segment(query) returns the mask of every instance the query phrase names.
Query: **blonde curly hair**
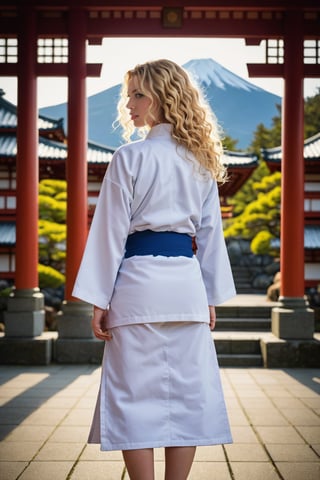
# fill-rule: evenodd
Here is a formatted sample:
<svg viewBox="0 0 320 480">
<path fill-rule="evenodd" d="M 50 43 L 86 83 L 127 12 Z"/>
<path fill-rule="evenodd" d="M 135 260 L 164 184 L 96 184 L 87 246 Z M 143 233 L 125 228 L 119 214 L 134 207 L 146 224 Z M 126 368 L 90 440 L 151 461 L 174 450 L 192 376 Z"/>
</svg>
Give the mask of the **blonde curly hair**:
<svg viewBox="0 0 320 480">
<path fill-rule="evenodd" d="M 162 59 L 138 65 L 126 73 L 118 106 L 118 120 L 124 130 L 123 138 L 129 142 L 135 129 L 126 106 L 128 99 L 128 83 L 132 77 L 136 76 L 142 94 L 151 99 L 150 111 L 155 104 L 160 106 L 162 121 L 172 125 L 172 136 L 178 144 L 183 146 L 195 156 L 201 167 L 210 172 L 211 176 L 221 183 L 226 180 L 226 170 L 221 161 L 223 150 L 216 119 L 201 93 L 184 69 L 170 60 Z M 148 127 L 144 127 L 143 132 L 144 133 Z"/>
</svg>

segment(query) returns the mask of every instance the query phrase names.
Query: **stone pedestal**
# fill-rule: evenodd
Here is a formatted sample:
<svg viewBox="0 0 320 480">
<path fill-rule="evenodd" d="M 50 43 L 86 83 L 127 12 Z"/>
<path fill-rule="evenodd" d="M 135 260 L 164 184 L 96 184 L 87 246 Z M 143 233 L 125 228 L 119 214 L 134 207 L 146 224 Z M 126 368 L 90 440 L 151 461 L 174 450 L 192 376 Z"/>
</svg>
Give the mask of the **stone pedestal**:
<svg viewBox="0 0 320 480">
<path fill-rule="evenodd" d="M 44 297 L 38 288 L 31 289 L 15 290 L 12 295 L 8 298 L 7 309 L 4 315 L 5 325 L 5 333 L 6 337 L 17 337 L 21 338 L 28 337 L 36 337 L 42 334 L 44 330 L 45 323 Z"/>
<path fill-rule="evenodd" d="M 91 325 L 91 320 L 93 312 L 92 306 L 84 302 L 76 301 L 72 302 L 64 301 L 62 308 L 62 314 L 58 319 L 58 338 L 55 343 L 54 360 L 60 363 L 101 363 L 104 346 L 104 342 L 95 338 L 92 332 Z"/>
<path fill-rule="evenodd" d="M 93 312 L 92 305 L 79 301 L 64 301 L 62 305 L 62 314 L 58 318 L 58 325 L 57 327 L 59 339 L 74 339 L 79 338 L 84 339 L 93 339 L 93 335 L 91 327 L 91 320 Z"/>
<path fill-rule="evenodd" d="M 273 308 L 271 313 L 272 327 L 272 333 L 262 338 L 260 343 L 264 366 L 268 368 L 314 368 L 318 366 L 320 361 L 320 340 L 314 335 L 315 325 L 314 311 L 309 306 L 306 298 L 292 298 L 280 297 L 279 301 L 280 305 Z"/>
<path fill-rule="evenodd" d="M 304 298 L 292 298 L 280 297 L 280 306 L 274 307 L 272 310 L 272 314 L 271 318 L 272 322 L 272 332 L 278 339 L 297 339 L 302 340 L 309 339 L 313 339 L 314 331 L 314 312 L 309 306 L 307 300 Z"/>
<path fill-rule="evenodd" d="M 5 335 L 0 338 L 0 360 L 1 364 L 26 365 L 46 365 L 51 362 L 53 349 L 54 335 L 44 331 L 45 323 L 44 296 L 37 287 L 33 289 L 23 289 L 15 290 L 12 295 L 8 298 L 7 306 L 7 310 L 4 314 L 5 330 Z"/>
<path fill-rule="evenodd" d="M 23 337 L 12 337 L 0 336 L 0 365 L 47 365 L 51 363 L 54 349 L 54 344 L 56 337 L 56 332 L 44 332 L 40 336 L 31 338 Z"/>
<path fill-rule="evenodd" d="M 264 367 L 269 368 L 318 368 L 320 364 L 320 340 L 316 336 L 312 339 L 298 340 L 286 340 L 280 339 L 270 333 L 269 335 L 264 335 L 260 342 L 262 358 Z"/>
<path fill-rule="evenodd" d="M 58 338 L 54 345 L 54 351 L 53 358 L 57 363 L 64 364 L 94 364 L 101 365 L 105 342 L 94 338 L 90 339 L 62 339 Z"/>
</svg>

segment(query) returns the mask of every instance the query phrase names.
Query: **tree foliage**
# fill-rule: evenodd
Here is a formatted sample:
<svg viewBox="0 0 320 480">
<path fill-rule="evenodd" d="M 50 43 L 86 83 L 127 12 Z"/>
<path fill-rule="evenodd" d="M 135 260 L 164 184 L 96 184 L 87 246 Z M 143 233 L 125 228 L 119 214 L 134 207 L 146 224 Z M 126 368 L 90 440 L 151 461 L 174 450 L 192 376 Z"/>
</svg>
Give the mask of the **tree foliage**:
<svg viewBox="0 0 320 480">
<path fill-rule="evenodd" d="M 39 193 L 41 193 L 41 188 L 48 188 L 52 190 L 52 196 L 54 196 L 62 192 L 66 192 L 67 186 L 67 184 L 65 180 L 45 179 L 44 179 L 40 181 L 39 189 L 40 187 Z"/>
<path fill-rule="evenodd" d="M 268 128 L 260 123 L 255 130 L 249 150 L 258 155 L 259 165 L 253 174 L 228 203 L 233 206 L 234 217 L 225 223 L 225 236 L 230 237 L 234 236 L 251 240 L 251 249 L 253 253 L 258 254 L 266 253 L 277 254 L 271 247 L 271 238 L 279 238 L 280 231 L 281 174 L 278 172 L 271 175 L 266 164 L 261 158 L 261 149 L 273 148 L 281 145 L 281 106 L 277 104 L 278 115 L 272 119 L 272 127 Z M 317 94 L 313 97 L 306 98 L 304 104 L 304 113 L 305 117 L 304 132 L 305 139 L 317 134 L 320 130 L 320 87 Z"/>
<path fill-rule="evenodd" d="M 47 195 L 39 195 L 38 199 L 39 205 L 39 216 L 40 218 L 59 223 L 66 222 L 66 201 L 58 200 Z"/>
<path fill-rule="evenodd" d="M 222 140 L 223 149 L 225 150 L 234 151 L 237 149 L 237 145 L 238 141 L 237 139 L 233 139 L 231 136 L 227 135 L 225 135 Z"/>
<path fill-rule="evenodd" d="M 308 138 L 316 134 L 320 131 L 320 89 L 319 87 L 316 95 L 312 97 L 307 97 L 305 100 L 304 111 L 305 119 L 304 126 L 304 130 L 305 138 Z"/>
<path fill-rule="evenodd" d="M 261 149 L 272 148 L 277 146 L 281 144 L 281 105 L 276 105 L 278 112 L 277 116 L 273 117 L 272 122 L 271 128 L 267 128 L 263 123 L 259 123 L 253 135 L 253 139 L 250 146 L 249 150 L 255 152 L 259 157 L 261 153 Z"/>
<path fill-rule="evenodd" d="M 258 155 L 260 155 L 260 150 L 264 148 L 272 148 L 281 145 L 281 114 L 282 112 L 281 105 L 276 105 L 279 114 L 272 118 L 272 124 L 270 128 L 268 128 L 262 123 L 258 125 L 254 133 L 252 142 L 249 149 L 253 151 Z M 304 101 L 304 138 L 306 139 L 316 134 L 320 131 L 320 87 L 317 94 L 311 97 L 307 97 Z"/>
<path fill-rule="evenodd" d="M 65 268 L 66 246 L 66 182 L 61 180 L 55 180 L 45 179 L 40 182 L 39 187 L 39 220 L 38 224 L 39 246 L 39 261 L 41 265 L 38 270 L 39 274 L 39 283 L 41 288 L 48 287 L 59 286 L 65 282 L 64 272 Z"/>
<path fill-rule="evenodd" d="M 65 282 L 65 276 L 61 273 L 52 267 L 41 264 L 38 264 L 39 286 L 41 288 L 57 288 L 64 284 Z"/>
<path fill-rule="evenodd" d="M 275 237 L 267 230 L 261 230 L 253 239 L 250 246 L 253 253 L 258 255 L 261 254 L 265 254 L 270 252 L 270 248 L 271 240 Z"/>
<path fill-rule="evenodd" d="M 231 199 L 229 199 L 228 204 L 233 206 L 233 214 L 235 217 L 239 215 L 243 212 L 247 205 L 256 199 L 257 195 L 256 190 L 257 186 L 254 186 L 266 176 L 270 174 L 270 172 L 265 162 L 261 161 L 256 169 L 251 176 L 245 183 Z"/>
<path fill-rule="evenodd" d="M 250 192 L 255 198 L 244 206 L 243 211 L 236 217 L 226 223 L 226 227 L 224 233 L 226 238 L 233 237 L 239 237 L 250 240 L 253 253 L 276 254 L 271 248 L 271 239 L 279 237 L 280 229 L 281 173 L 277 172 L 262 178 L 259 182 L 251 178 L 250 187 Z"/>
</svg>

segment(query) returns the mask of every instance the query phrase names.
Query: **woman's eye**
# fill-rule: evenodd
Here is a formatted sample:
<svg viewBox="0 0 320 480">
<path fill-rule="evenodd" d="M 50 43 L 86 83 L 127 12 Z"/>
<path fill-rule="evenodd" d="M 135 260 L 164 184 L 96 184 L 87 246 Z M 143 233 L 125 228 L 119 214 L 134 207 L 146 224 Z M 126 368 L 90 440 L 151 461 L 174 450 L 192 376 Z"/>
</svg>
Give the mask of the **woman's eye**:
<svg viewBox="0 0 320 480">
<path fill-rule="evenodd" d="M 135 98 L 137 98 L 138 99 L 143 97 L 144 95 L 140 93 L 135 93 Z"/>
</svg>

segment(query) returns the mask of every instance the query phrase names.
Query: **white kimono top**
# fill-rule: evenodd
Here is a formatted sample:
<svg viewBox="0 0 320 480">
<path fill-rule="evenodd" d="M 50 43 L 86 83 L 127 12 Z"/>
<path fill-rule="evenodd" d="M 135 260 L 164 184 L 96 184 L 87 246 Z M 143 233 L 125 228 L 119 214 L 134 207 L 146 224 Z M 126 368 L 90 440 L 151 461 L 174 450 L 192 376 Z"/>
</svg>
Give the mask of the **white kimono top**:
<svg viewBox="0 0 320 480">
<path fill-rule="evenodd" d="M 109 308 L 108 328 L 127 324 L 172 321 L 192 321 L 209 322 L 208 306 L 222 303 L 236 294 L 222 228 L 222 223 L 217 184 L 210 176 L 200 172 L 199 164 L 194 157 L 172 139 L 170 124 L 161 124 L 152 128 L 145 139 L 121 146 L 114 154 L 103 181 L 82 261 L 73 290 L 73 296 L 104 309 Z M 124 258 L 126 240 L 129 234 L 141 230 L 172 231 L 196 236 L 197 252 L 192 258 L 182 256 L 172 257 L 146 255 Z"/>
</svg>

